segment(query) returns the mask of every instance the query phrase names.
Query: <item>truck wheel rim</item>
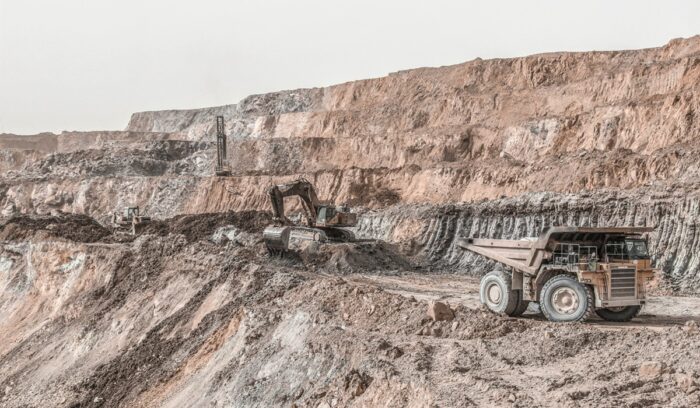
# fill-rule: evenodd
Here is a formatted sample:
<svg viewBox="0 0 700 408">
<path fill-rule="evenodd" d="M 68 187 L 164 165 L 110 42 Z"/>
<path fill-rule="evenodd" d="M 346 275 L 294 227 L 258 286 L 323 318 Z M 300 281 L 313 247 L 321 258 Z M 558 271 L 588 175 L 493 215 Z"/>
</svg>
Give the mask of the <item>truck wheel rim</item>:
<svg viewBox="0 0 700 408">
<path fill-rule="evenodd" d="M 492 283 L 492 284 L 488 286 L 486 291 L 487 297 L 488 302 L 492 304 L 499 304 L 500 301 L 502 297 L 502 291 L 500 287 L 497 283 Z"/>
<path fill-rule="evenodd" d="M 558 288 L 552 295 L 552 304 L 556 312 L 560 314 L 567 315 L 573 314 L 578 309 L 579 305 L 579 298 L 576 292 L 570 288 Z"/>
</svg>

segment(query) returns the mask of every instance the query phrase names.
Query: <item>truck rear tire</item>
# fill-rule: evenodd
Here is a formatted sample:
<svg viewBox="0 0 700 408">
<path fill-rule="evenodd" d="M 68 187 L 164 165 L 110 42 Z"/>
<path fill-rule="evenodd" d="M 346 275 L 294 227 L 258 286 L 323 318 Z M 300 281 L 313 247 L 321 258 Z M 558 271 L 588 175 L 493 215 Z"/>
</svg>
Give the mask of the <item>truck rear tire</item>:
<svg viewBox="0 0 700 408">
<path fill-rule="evenodd" d="M 480 299 L 482 304 L 486 305 L 488 309 L 498 314 L 513 315 L 519 303 L 519 296 L 517 292 L 512 289 L 512 285 L 511 276 L 505 272 L 501 271 L 491 271 L 482 278 L 480 284 Z"/>
<path fill-rule="evenodd" d="M 594 313 L 594 304 L 593 292 L 590 287 L 579 282 L 576 278 L 563 274 L 559 274 L 549 279 L 543 286 L 540 297 L 540 301 L 541 311 L 547 319 L 553 322 L 577 322 L 586 320 Z"/>
<path fill-rule="evenodd" d="M 633 319 L 639 314 L 641 310 L 641 306 L 637 305 L 635 306 L 631 306 L 616 308 L 604 308 L 595 310 L 596 314 L 605 320 L 609 321 L 618 322 L 627 322 Z"/>
<path fill-rule="evenodd" d="M 511 315 L 511 316 L 516 317 L 522 316 L 525 311 L 527 310 L 530 303 L 530 301 L 524 300 L 522 300 L 522 291 L 518 290 L 514 292 L 518 293 L 518 304 L 515 309 Z"/>
</svg>

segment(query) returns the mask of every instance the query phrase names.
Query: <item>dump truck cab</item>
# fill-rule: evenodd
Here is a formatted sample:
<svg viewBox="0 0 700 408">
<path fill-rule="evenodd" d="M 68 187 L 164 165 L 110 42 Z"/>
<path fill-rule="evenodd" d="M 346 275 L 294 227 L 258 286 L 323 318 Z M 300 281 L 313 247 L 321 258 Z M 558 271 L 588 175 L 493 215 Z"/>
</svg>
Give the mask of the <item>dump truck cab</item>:
<svg viewBox="0 0 700 408">
<path fill-rule="evenodd" d="M 114 211 L 112 218 L 112 223 L 115 228 L 122 229 L 129 229 L 132 235 L 135 235 L 143 224 L 150 222 L 151 218 L 140 214 L 140 210 L 138 206 L 130 206 L 124 208 L 122 214 Z"/>
<path fill-rule="evenodd" d="M 482 278 L 480 294 L 482 302 L 493 311 L 510 315 L 522 314 L 530 302 L 538 302 L 543 313 L 549 319 L 555 321 L 576 321 L 585 320 L 594 312 L 607 320 L 622 321 L 630 320 L 638 314 L 646 298 L 646 284 L 654 275 L 648 248 L 647 238 L 652 228 L 638 227 L 591 228 L 587 227 L 552 227 L 547 229 L 536 239 L 514 240 L 501 240 L 470 238 L 461 240 L 459 245 L 468 250 L 482 255 L 506 266 L 506 271 L 493 271 Z"/>
<path fill-rule="evenodd" d="M 135 217 L 139 217 L 139 207 L 126 207 L 124 210 L 124 220 L 130 221 Z"/>
<path fill-rule="evenodd" d="M 125 207 L 121 214 L 118 212 L 113 212 L 112 223 L 116 225 L 124 225 L 131 224 L 134 219 L 138 219 L 140 210 L 139 211 L 139 207 Z"/>
</svg>

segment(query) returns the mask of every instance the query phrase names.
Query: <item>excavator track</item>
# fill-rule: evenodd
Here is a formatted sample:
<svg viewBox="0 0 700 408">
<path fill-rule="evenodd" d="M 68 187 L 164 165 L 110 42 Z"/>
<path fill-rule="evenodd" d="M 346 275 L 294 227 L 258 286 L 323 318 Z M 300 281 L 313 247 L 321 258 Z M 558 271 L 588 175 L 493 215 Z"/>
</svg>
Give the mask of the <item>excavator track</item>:
<svg viewBox="0 0 700 408">
<path fill-rule="evenodd" d="M 302 246 L 304 242 L 331 243 L 356 242 L 355 235 L 350 231 L 337 228 L 316 228 L 296 226 L 268 226 L 263 232 L 263 237 L 269 254 L 275 256 L 284 256 L 290 253 L 294 253 Z"/>
<path fill-rule="evenodd" d="M 356 240 L 354 232 L 345 229 L 337 228 L 320 228 L 327 236 L 329 241 L 334 242 L 353 242 Z"/>
</svg>

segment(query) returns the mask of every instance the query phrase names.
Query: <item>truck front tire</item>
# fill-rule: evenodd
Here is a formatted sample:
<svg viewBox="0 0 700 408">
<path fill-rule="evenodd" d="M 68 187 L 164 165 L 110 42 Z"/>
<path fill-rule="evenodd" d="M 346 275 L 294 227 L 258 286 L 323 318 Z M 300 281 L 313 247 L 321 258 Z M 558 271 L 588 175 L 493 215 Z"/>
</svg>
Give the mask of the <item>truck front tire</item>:
<svg viewBox="0 0 700 408">
<path fill-rule="evenodd" d="M 631 306 L 616 308 L 609 308 L 597 309 L 595 310 L 596 314 L 605 320 L 609 321 L 618 322 L 627 322 L 633 319 L 639 314 L 641 310 L 641 306 L 637 305 L 638 306 Z"/>
<path fill-rule="evenodd" d="M 480 284 L 480 300 L 490 310 L 498 314 L 513 315 L 519 303 L 519 296 L 517 292 L 512 289 L 512 284 L 511 277 L 508 273 L 501 271 L 492 271 L 482 277 Z"/>
<path fill-rule="evenodd" d="M 561 274 L 549 279 L 543 286 L 540 296 L 540 301 L 541 311 L 547 319 L 553 322 L 577 322 L 586 320 L 594 313 L 594 301 L 593 292 L 590 287 L 579 282 L 576 278 L 569 275 Z"/>
</svg>

